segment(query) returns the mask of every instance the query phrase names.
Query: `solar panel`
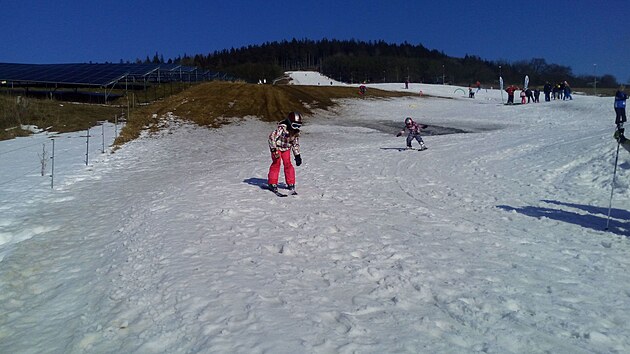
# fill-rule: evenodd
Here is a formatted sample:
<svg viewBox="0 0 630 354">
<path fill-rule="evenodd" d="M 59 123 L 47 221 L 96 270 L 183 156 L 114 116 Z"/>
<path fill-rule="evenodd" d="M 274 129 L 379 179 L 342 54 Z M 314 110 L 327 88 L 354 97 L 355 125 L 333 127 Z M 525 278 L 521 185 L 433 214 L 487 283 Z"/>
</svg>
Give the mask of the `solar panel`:
<svg viewBox="0 0 630 354">
<path fill-rule="evenodd" d="M 114 84 L 124 79 L 133 80 L 147 80 L 150 76 L 152 81 L 166 79 L 181 79 L 183 73 L 189 74 L 187 80 L 191 79 L 191 74 L 197 71 L 197 67 L 190 67 L 177 64 L 30 64 L 0 63 L 0 81 L 27 83 L 56 84 L 82 86 L 95 86 L 106 87 Z"/>
</svg>

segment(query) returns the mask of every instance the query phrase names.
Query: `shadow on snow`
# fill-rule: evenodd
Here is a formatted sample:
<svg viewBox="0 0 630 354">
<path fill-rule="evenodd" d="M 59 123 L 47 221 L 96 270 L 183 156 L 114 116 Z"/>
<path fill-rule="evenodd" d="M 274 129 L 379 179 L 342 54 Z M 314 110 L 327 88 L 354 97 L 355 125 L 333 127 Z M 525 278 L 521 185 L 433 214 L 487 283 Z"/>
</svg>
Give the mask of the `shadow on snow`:
<svg viewBox="0 0 630 354">
<path fill-rule="evenodd" d="M 258 186 L 259 188 L 267 190 L 268 186 L 267 179 L 252 177 L 254 178 L 250 178 L 243 180 L 243 182 L 249 184 L 249 185 Z M 281 188 L 287 188 L 287 185 L 284 183 L 278 183 L 278 187 Z"/>
<path fill-rule="evenodd" d="M 578 209 L 590 213 L 586 215 L 571 211 L 566 210 L 543 207 L 526 206 L 522 207 L 513 207 L 505 205 L 498 205 L 497 208 L 507 211 L 514 211 L 527 216 L 539 218 L 545 217 L 550 219 L 573 224 L 586 228 L 598 231 L 604 231 L 606 226 L 608 212 L 608 208 L 585 205 L 548 200 L 541 200 L 546 203 Z M 621 236 L 630 236 L 630 212 L 619 209 L 611 209 L 611 218 L 608 231 Z"/>
<path fill-rule="evenodd" d="M 259 178 L 247 178 L 249 179 L 245 179 L 243 182 L 248 184 L 250 185 L 257 186 L 262 189 L 268 189 L 267 179 Z"/>
</svg>

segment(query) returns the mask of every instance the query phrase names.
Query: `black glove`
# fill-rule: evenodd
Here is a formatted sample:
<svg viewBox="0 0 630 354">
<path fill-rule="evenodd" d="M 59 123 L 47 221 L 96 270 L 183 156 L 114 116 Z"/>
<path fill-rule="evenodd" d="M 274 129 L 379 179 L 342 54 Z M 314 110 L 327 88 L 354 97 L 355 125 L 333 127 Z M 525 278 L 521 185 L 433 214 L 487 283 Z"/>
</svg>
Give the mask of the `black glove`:
<svg viewBox="0 0 630 354">
<path fill-rule="evenodd" d="M 302 164 L 302 160 L 300 155 L 298 154 L 299 155 L 295 155 L 295 162 L 297 166 L 300 166 Z"/>
<path fill-rule="evenodd" d="M 400 137 L 402 134 L 400 131 L 396 136 L 396 137 Z"/>
</svg>

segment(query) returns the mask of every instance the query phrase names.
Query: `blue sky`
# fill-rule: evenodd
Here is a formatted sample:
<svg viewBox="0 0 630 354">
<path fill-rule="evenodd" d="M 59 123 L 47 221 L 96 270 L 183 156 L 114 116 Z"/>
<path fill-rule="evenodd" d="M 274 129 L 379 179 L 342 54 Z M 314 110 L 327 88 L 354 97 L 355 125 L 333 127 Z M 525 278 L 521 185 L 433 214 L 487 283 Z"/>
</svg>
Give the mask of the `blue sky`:
<svg viewBox="0 0 630 354">
<path fill-rule="evenodd" d="M 0 62 L 32 63 L 111 62 L 142 59 L 160 52 L 166 59 L 185 54 L 207 54 L 216 50 L 295 38 L 332 39 L 384 40 L 391 43 L 407 42 L 442 51 L 451 56 L 477 55 L 484 59 L 513 61 L 544 57 L 548 62 L 572 67 L 574 74 L 612 74 L 621 82 L 630 82 L 630 2 L 626 0 L 589 1 L 585 0 L 455 1 L 390 0 L 336 1 L 263 1 L 243 0 L 219 1 L 111 0 L 107 1 L 81 0 L 34 1 L 28 0 L 0 0 Z"/>
</svg>

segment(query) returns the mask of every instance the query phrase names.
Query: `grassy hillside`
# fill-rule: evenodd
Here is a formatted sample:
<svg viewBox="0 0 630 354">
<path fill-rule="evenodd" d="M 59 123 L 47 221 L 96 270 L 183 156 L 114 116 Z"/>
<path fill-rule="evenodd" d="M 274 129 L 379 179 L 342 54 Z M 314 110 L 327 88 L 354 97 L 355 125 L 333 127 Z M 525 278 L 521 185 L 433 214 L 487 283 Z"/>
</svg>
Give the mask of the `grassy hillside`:
<svg viewBox="0 0 630 354">
<path fill-rule="evenodd" d="M 327 109 L 335 105 L 334 100 L 341 98 L 359 98 L 357 87 L 274 85 L 260 85 L 241 83 L 220 82 L 216 81 L 193 86 L 184 91 L 166 98 L 134 109 L 116 144 L 122 144 L 139 136 L 143 129 L 158 129 L 161 116 L 168 112 L 201 125 L 215 127 L 226 123 L 232 118 L 255 116 L 266 121 L 278 121 L 290 111 L 300 111 L 308 117 L 314 109 Z M 31 133 L 20 129 L 21 124 L 32 125 L 58 132 L 67 132 L 83 130 L 95 125 L 97 121 L 113 121 L 116 114 L 119 118 L 122 113 L 127 113 L 126 105 L 106 105 L 86 104 L 4 95 L 0 95 L 0 140 L 9 139 Z M 416 95 L 413 93 L 382 91 L 370 87 L 367 98 L 381 98 Z M 598 88 L 596 92 L 600 95 L 613 95 L 615 90 Z M 575 92 L 594 93 L 592 88 L 582 89 L 574 88 Z"/>
<path fill-rule="evenodd" d="M 160 117 L 169 112 L 203 126 L 220 126 L 232 118 L 240 118 L 248 116 L 255 116 L 265 121 L 279 121 L 291 111 L 299 111 L 308 116 L 316 109 L 327 109 L 335 105 L 334 99 L 345 98 L 358 98 L 358 88 L 348 87 L 298 86 L 288 85 L 260 85 L 243 83 L 211 82 L 198 85 L 164 100 L 138 109 L 132 114 L 116 143 L 121 144 L 136 138 L 143 129 L 158 129 Z M 367 97 L 397 97 L 410 95 L 408 93 L 384 91 L 375 89 L 370 89 Z"/>
<path fill-rule="evenodd" d="M 20 125 L 32 125 L 58 132 L 69 132 L 83 130 L 96 125 L 97 121 L 114 121 L 114 115 L 121 116 L 122 108 L 109 105 L 99 105 L 83 104 L 44 99 L 27 98 L 22 96 L 16 96 L 0 95 L 0 140 L 10 139 L 19 136 L 27 136 L 30 132 L 20 129 Z"/>
</svg>

